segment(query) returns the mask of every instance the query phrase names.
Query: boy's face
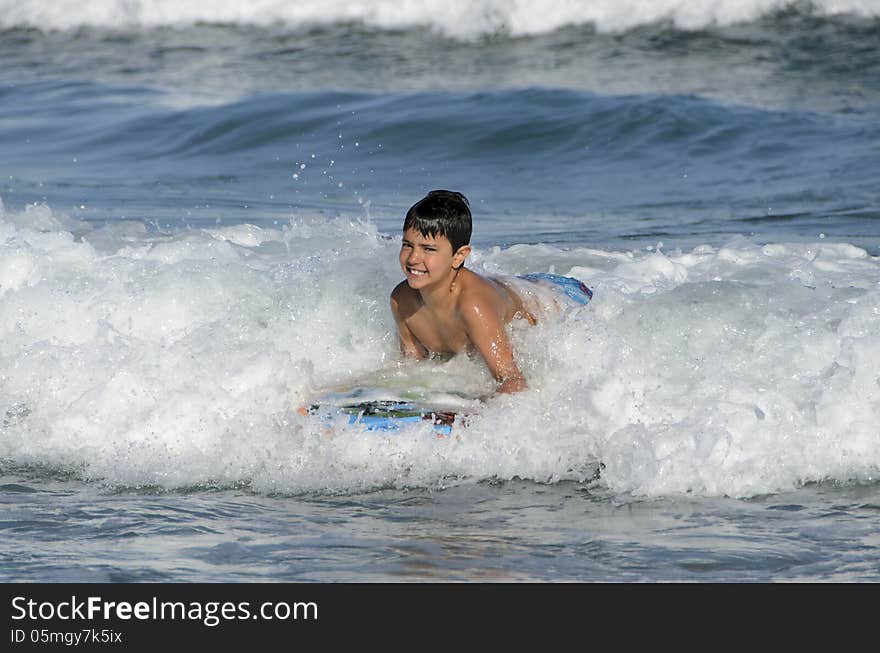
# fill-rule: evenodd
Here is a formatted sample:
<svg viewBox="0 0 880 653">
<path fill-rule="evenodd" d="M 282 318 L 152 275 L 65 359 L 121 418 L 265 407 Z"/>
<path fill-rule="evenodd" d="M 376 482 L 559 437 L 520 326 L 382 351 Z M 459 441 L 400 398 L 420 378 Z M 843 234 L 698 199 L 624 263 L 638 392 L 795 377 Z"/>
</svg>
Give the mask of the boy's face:
<svg viewBox="0 0 880 653">
<path fill-rule="evenodd" d="M 420 289 L 439 283 L 449 281 L 457 268 L 461 266 L 470 250 L 469 246 L 462 246 L 455 254 L 447 237 L 440 235 L 434 236 L 421 234 L 418 230 L 410 229 L 404 232 L 399 257 L 401 267 L 411 288 Z"/>
</svg>

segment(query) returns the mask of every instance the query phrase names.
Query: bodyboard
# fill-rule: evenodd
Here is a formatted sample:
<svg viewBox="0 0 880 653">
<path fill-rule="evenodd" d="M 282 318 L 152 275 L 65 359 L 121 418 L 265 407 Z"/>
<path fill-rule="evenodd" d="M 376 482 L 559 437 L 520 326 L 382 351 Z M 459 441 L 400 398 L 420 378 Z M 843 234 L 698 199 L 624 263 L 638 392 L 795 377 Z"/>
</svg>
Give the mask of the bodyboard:
<svg viewBox="0 0 880 653">
<path fill-rule="evenodd" d="M 301 409 L 300 413 L 321 416 L 331 420 L 343 415 L 349 424 L 362 426 L 366 431 L 395 432 L 408 425 L 427 422 L 431 424 L 435 432 L 444 435 L 450 434 L 454 426 L 458 429 L 456 418 L 474 412 L 480 400 L 447 393 L 428 393 L 420 392 L 394 393 L 385 388 L 356 387 L 340 391 L 326 392 L 316 397 L 305 410 Z"/>
</svg>

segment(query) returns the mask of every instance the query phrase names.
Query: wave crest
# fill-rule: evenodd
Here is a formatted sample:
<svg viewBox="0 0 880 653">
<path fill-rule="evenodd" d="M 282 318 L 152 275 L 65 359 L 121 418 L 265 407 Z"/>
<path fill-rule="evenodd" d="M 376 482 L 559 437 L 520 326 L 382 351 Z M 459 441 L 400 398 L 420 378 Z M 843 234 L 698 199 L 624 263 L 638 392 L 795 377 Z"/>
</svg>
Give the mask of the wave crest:
<svg viewBox="0 0 880 653">
<path fill-rule="evenodd" d="M 0 28 L 26 27 L 47 30 L 66 30 L 86 27 L 119 29 L 190 26 L 201 23 L 259 26 L 283 25 L 294 28 L 352 22 L 380 29 L 402 29 L 426 27 L 450 36 L 472 37 L 499 33 L 520 36 L 543 34 L 568 26 L 592 24 L 600 31 L 622 31 L 643 25 L 667 21 L 682 29 L 698 29 L 753 21 L 775 12 L 791 10 L 822 16 L 846 14 L 873 19 L 880 17 L 880 6 L 867 0 L 815 0 L 811 2 L 784 0 L 725 0 L 709 3 L 683 3 L 678 0 L 605 0 L 589 3 L 555 0 L 537 3 L 520 0 L 411 0 L 402 3 L 395 0 L 373 0 L 357 3 L 321 0 L 302 0 L 292 3 L 275 0 L 263 0 L 244 4 L 233 0 L 218 1 L 140 0 L 94 0 L 84 5 L 73 0 L 62 0 L 49 4 L 36 0 L 0 0 Z"/>
</svg>

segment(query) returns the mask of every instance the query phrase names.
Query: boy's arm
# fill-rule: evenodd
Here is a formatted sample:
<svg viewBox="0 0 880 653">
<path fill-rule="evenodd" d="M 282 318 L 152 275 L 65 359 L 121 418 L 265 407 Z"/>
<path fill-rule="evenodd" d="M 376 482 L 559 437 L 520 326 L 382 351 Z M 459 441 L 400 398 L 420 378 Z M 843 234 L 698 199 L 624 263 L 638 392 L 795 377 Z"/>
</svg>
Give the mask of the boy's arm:
<svg viewBox="0 0 880 653">
<path fill-rule="evenodd" d="M 489 302 L 474 301 L 463 309 L 462 315 L 470 340 L 482 356 L 494 377 L 500 384 L 496 391 L 503 393 L 513 393 L 527 389 L 527 383 L 515 360 L 512 348 L 501 318 Z"/>
<path fill-rule="evenodd" d="M 400 312 L 399 300 L 396 288 L 390 297 L 391 311 L 396 324 L 398 333 L 400 350 L 404 357 L 422 359 L 427 357 L 427 351 L 415 337 L 405 322 Z"/>
</svg>

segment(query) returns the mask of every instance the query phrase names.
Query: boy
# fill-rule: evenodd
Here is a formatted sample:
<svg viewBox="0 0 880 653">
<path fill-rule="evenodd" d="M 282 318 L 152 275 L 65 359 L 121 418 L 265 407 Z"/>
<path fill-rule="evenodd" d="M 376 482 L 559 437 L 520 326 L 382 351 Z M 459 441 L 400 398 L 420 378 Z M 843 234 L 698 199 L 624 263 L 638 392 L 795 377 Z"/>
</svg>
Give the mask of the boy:
<svg viewBox="0 0 880 653">
<path fill-rule="evenodd" d="M 514 318 L 526 319 L 532 326 L 537 322 L 533 311 L 528 310 L 521 296 L 508 284 L 492 278 L 479 275 L 465 268 L 464 263 L 471 251 L 470 242 L 472 222 L 468 201 L 461 193 L 436 189 L 411 207 L 405 216 L 399 262 L 407 279 L 395 287 L 390 297 L 391 309 L 397 326 L 401 350 L 404 356 L 421 359 L 431 354 L 455 354 L 464 350 L 479 352 L 498 384 L 497 392 L 510 393 L 526 390 L 527 383 L 515 360 L 505 327 Z M 545 274 L 523 276 L 534 283 L 545 280 L 562 287 L 568 295 L 581 303 L 588 302 L 593 293 L 577 280 Z M 576 295 L 569 286 L 577 283 Z"/>
</svg>

